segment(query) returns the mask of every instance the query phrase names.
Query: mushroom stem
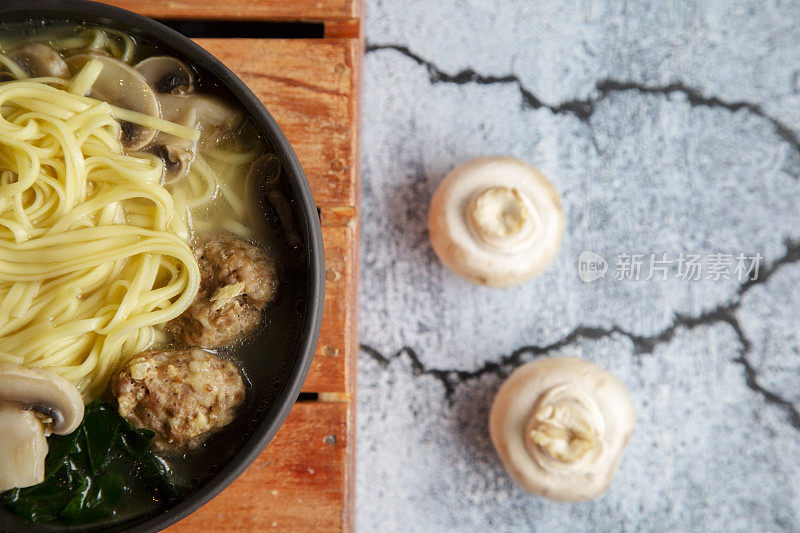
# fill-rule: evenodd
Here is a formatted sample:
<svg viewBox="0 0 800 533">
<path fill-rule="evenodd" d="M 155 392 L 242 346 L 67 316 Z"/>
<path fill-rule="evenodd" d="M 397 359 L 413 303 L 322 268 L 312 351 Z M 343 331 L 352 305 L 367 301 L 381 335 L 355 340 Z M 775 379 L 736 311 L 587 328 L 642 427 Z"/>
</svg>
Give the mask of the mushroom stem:
<svg viewBox="0 0 800 533">
<path fill-rule="evenodd" d="M 475 195 L 468 208 L 468 219 L 470 228 L 481 241 L 490 246 L 501 250 L 513 248 L 520 244 L 528 241 L 534 236 L 538 223 L 536 210 L 532 203 L 518 189 L 501 186 L 494 186 L 486 189 Z"/>
<path fill-rule="evenodd" d="M 2 435 L 2 446 L 0 446 L 0 492 L 14 488 L 23 488 L 41 483 L 44 479 L 44 465 L 48 449 L 43 425 L 33 412 L 21 409 L 17 406 L 10 404 L 0 404 L 0 435 Z"/>
<path fill-rule="evenodd" d="M 554 470 L 554 460 L 561 464 L 556 466 L 574 466 L 589 458 L 598 456 L 602 448 L 602 441 L 605 431 L 604 420 L 595 400 L 581 391 L 565 385 L 561 385 L 553 388 L 544 393 L 533 410 L 526 429 L 527 436 L 526 445 L 530 454 L 544 468 Z"/>
</svg>

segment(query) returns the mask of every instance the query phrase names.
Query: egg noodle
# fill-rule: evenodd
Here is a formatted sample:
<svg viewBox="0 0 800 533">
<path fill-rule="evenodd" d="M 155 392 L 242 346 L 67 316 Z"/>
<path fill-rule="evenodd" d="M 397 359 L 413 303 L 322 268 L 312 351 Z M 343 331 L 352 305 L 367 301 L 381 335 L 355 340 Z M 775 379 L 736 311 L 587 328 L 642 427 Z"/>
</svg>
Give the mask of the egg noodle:
<svg viewBox="0 0 800 533">
<path fill-rule="evenodd" d="M 153 154 L 123 154 L 118 119 L 130 121 L 191 140 L 197 140 L 198 131 L 120 108 L 70 92 L 68 79 L 38 78 L 0 83 L 0 360 L 54 371 L 75 384 L 87 400 L 98 396 L 124 357 L 138 353 L 157 341 L 161 331 L 155 327 L 181 314 L 195 298 L 200 282 L 198 266 L 189 246 L 190 231 L 185 197 L 176 211 L 176 200 L 161 183 L 163 162 Z M 201 159 L 192 175 L 207 180 L 209 193 L 192 201 L 208 202 L 218 187 L 213 169 Z"/>
</svg>

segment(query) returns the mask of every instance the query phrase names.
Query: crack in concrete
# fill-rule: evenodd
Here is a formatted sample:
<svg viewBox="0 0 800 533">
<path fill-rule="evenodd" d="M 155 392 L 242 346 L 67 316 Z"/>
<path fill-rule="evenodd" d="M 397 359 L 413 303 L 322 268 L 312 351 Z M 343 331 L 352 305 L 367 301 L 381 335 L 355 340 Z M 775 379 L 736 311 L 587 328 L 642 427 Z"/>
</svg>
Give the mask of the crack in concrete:
<svg viewBox="0 0 800 533">
<path fill-rule="evenodd" d="M 776 271 L 788 264 L 800 263 L 800 241 L 786 241 L 786 253 L 761 270 L 757 278 L 747 280 L 739 286 L 733 299 L 697 316 L 676 315 L 672 323 L 657 334 L 643 336 L 632 333 L 616 325 L 607 328 L 580 325 L 561 339 L 546 345 L 525 345 L 495 361 L 486 362 L 482 367 L 472 371 L 453 369 L 427 368 L 413 348 L 405 346 L 388 357 L 369 345 L 361 344 L 361 350 L 385 368 L 394 360 L 406 355 L 411 363 L 412 371 L 415 376 L 428 375 L 440 380 L 445 390 L 445 398 L 450 402 L 455 391 L 459 385 L 487 374 L 493 374 L 504 377 L 520 364 L 573 344 L 580 340 L 598 340 L 618 335 L 630 339 L 636 355 L 652 354 L 659 345 L 671 341 L 679 329 L 691 330 L 697 327 L 724 323 L 730 326 L 741 344 L 740 356 L 732 361 L 742 366 L 747 387 L 761 396 L 767 403 L 777 406 L 786 413 L 789 423 L 800 433 L 800 411 L 793 403 L 759 384 L 757 370 L 748 359 L 752 344 L 743 331 L 734 313 L 741 305 L 743 296 L 754 287 L 766 283 Z"/>
<path fill-rule="evenodd" d="M 744 110 L 769 122 L 773 127 L 779 137 L 790 145 L 796 151 L 800 153 L 800 139 L 791 128 L 766 112 L 759 104 L 743 101 L 728 102 L 716 97 L 703 95 L 698 90 L 688 86 L 681 82 L 676 82 L 662 86 L 651 86 L 630 82 L 623 82 L 611 80 L 605 80 L 597 83 L 597 88 L 600 93 L 599 101 L 611 94 L 617 92 L 636 91 L 642 94 L 667 95 L 675 93 L 683 94 L 691 106 L 697 107 L 722 108 L 734 113 L 740 110 Z"/>
<path fill-rule="evenodd" d="M 582 121 L 587 122 L 593 111 L 592 102 L 587 100 L 575 100 L 566 102 L 557 106 L 547 104 L 542 101 L 531 91 L 527 89 L 516 75 L 510 74 L 499 76 L 488 76 L 480 74 L 472 69 L 461 70 L 455 74 L 450 74 L 444 71 L 430 61 L 413 52 L 405 46 L 390 44 L 367 44 L 366 53 L 382 50 L 394 50 L 411 59 L 427 69 L 431 83 L 447 83 L 462 84 L 473 83 L 481 85 L 502 84 L 515 84 L 519 89 L 525 106 L 535 109 L 545 108 L 556 114 L 567 114 L 574 115 Z"/>
<path fill-rule="evenodd" d="M 475 371 L 448 369 L 426 368 L 412 347 L 404 347 L 388 357 L 368 345 L 361 344 L 362 351 L 384 366 L 405 354 L 409 358 L 414 375 L 431 375 L 444 385 L 446 398 L 450 400 L 458 385 L 486 374 L 506 375 L 510 370 L 523 362 L 572 344 L 580 339 L 596 340 L 616 335 L 624 336 L 632 342 L 636 354 L 651 354 L 659 344 L 669 342 L 680 328 L 690 330 L 698 326 L 727 323 L 736 334 L 742 347 L 739 356 L 734 361 L 743 367 L 746 385 L 764 398 L 766 402 L 777 406 L 785 411 L 791 425 L 800 432 L 800 412 L 794 404 L 762 386 L 758 382 L 758 372 L 748 359 L 752 344 L 745 335 L 734 313 L 741 304 L 741 297 L 755 285 L 765 283 L 773 273 L 783 265 L 800 261 L 800 242 L 787 242 L 787 253 L 777 260 L 756 279 L 747 281 L 739 286 L 734 299 L 698 316 L 676 315 L 672 324 L 655 335 L 640 336 L 616 326 L 609 328 L 579 326 L 561 339 L 548 345 L 540 346 L 531 345 L 518 348 L 498 361 L 488 362 Z M 684 95 L 692 107 L 722 108 L 734 113 L 743 110 L 769 122 L 779 137 L 800 154 L 800 139 L 791 128 L 765 111 L 759 104 L 743 101 L 728 102 L 718 97 L 703 95 L 700 91 L 681 82 L 655 86 L 633 82 L 608 79 L 596 83 L 596 93 L 592 98 L 570 100 L 557 105 L 546 104 L 523 84 L 517 75 L 509 74 L 498 76 L 480 74 L 471 68 L 450 74 L 404 45 L 388 44 L 368 44 L 365 51 L 394 50 L 426 68 L 431 83 L 477 84 L 481 85 L 500 84 L 513 84 L 518 87 L 524 106 L 534 109 L 549 109 L 552 113 L 571 115 L 588 124 L 599 103 L 614 93 L 634 91 L 644 94 L 668 96 L 675 93 Z"/>
<path fill-rule="evenodd" d="M 732 112 L 744 110 L 769 122 L 775 130 L 777 135 L 800 154 L 800 137 L 788 126 L 765 111 L 759 104 L 743 101 L 729 102 L 714 96 L 705 96 L 700 91 L 681 82 L 655 86 L 633 82 L 608 79 L 595 83 L 596 95 L 586 99 L 574 99 L 555 105 L 545 103 L 523 84 L 519 77 L 513 74 L 498 76 L 480 74 L 472 69 L 465 69 L 452 74 L 445 71 L 429 60 L 412 51 L 406 46 L 394 44 L 367 44 L 366 53 L 384 50 L 393 50 L 407 57 L 426 69 L 431 83 L 476 84 L 482 85 L 501 84 L 513 84 L 517 86 L 522 97 L 523 106 L 533 109 L 548 109 L 554 114 L 564 114 L 571 115 L 588 124 L 599 103 L 614 93 L 634 91 L 644 94 L 669 96 L 674 93 L 683 94 L 692 107 L 722 108 Z"/>
</svg>

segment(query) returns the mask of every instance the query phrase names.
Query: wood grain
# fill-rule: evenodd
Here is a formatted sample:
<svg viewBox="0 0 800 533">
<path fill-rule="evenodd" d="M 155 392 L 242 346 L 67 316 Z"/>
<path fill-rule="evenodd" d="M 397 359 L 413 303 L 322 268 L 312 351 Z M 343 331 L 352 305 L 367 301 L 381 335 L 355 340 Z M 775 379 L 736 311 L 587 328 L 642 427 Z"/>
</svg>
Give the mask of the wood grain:
<svg viewBox="0 0 800 533">
<path fill-rule="evenodd" d="M 256 20 L 312 21 L 356 19 L 359 13 L 359 0 L 216 0 L 212 2 L 201 0 L 110 0 L 105 2 L 120 7 L 154 18 L 210 19 L 215 20 L 225 19 Z"/>
<path fill-rule="evenodd" d="M 350 392 L 353 388 L 351 382 L 354 376 L 347 362 L 358 355 L 353 352 L 353 345 L 348 341 L 354 330 L 354 311 L 349 296 L 354 290 L 355 280 L 351 250 L 356 244 L 352 228 L 340 226 L 338 227 L 323 227 L 323 240 L 325 248 L 326 270 L 326 290 L 322 328 L 314 359 L 303 390 L 307 392 Z"/>
<path fill-rule="evenodd" d="M 347 491 L 346 456 L 348 452 L 348 403 L 309 402 L 296 404 L 271 444 L 233 484 L 201 509 L 167 530 L 172 533 L 190 532 L 269 531 L 337 531 L 350 529 L 349 516 L 343 516 L 343 496 Z"/>
<path fill-rule="evenodd" d="M 296 151 L 311 184 L 317 204 L 324 209 L 328 206 L 341 206 L 356 207 L 356 151 L 357 139 L 352 130 L 357 118 L 357 103 L 354 97 L 358 86 L 355 79 L 360 50 L 359 41 L 352 39 L 265 40 L 257 39 L 197 39 L 196 41 L 223 62 L 245 81 L 276 119 Z"/>
</svg>

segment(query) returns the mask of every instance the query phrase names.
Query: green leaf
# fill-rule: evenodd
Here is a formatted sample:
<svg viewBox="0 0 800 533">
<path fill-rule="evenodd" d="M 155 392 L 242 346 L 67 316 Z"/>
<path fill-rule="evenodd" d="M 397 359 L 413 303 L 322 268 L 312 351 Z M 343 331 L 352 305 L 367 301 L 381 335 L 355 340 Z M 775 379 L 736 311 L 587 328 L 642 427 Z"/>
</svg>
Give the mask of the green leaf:
<svg viewBox="0 0 800 533">
<path fill-rule="evenodd" d="M 0 493 L 0 503 L 5 504 L 13 503 L 17 501 L 20 493 L 20 489 L 16 488 Z"/>
<path fill-rule="evenodd" d="M 162 459 L 152 454 L 148 454 L 142 461 L 142 470 L 147 485 L 151 492 L 160 498 L 167 501 L 171 501 L 179 496 L 180 490 L 174 482 L 171 470 Z"/>
<path fill-rule="evenodd" d="M 89 482 L 87 478 L 73 467 L 69 462 L 59 465 L 58 471 L 47 478 L 43 483 L 29 488 L 19 489 L 16 500 L 6 507 L 33 522 L 56 520 L 61 509 L 68 501 L 87 487 Z"/>
<path fill-rule="evenodd" d="M 124 424 L 120 426 L 119 436 L 121 446 L 132 456 L 138 458 L 150 449 L 150 447 L 156 435 L 153 431 L 145 429 L 134 429 L 129 423 L 127 429 Z"/>
<path fill-rule="evenodd" d="M 125 480 L 122 476 L 115 474 L 106 474 L 93 480 L 90 487 L 76 495 L 63 507 L 59 514 L 61 519 L 69 523 L 84 523 L 112 516 L 116 513 L 117 506 L 125 491 Z"/>
<path fill-rule="evenodd" d="M 125 479 L 121 476 L 117 474 L 109 474 L 100 479 L 96 493 L 94 493 L 88 503 L 88 507 L 99 517 L 112 516 L 115 514 L 119 503 L 126 491 Z"/>
<path fill-rule="evenodd" d="M 92 473 L 98 474 L 108 458 L 113 443 L 117 435 L 120 424 L 113 412 L 106 409 L 94 409 L 85 414 L 82 426 L 83 432 L 86 440 L 88 457 Z"/>
<path fill-rule="evenodd" d="M 81 431 L 80 427 L 72 433 L 64 436 L 58 435 L 54 435 L 48 438 L 48 454 L 45 463 L 45 472 L 51 475 L 56 471 L 58 466 L 63 463 L 68 454 L 74 451 L 78 437 Z"/>
<path fill-rule="evenodd" d="M 162 502 L 174 499 L 179 493 L 179 489 L 172 480 L 171 471 L 163 461 L 148 450 L 155 436 L 155 432 L 134 428 L 109 405 L 99 400 L 87 406 L 81 426 L 74 432 L 65 436 L 52 436 L 48 438 L 49 452 L 45 462 L 45 480 L 36 486 L 8 491 L 0 495 L 0 504 L 12 512 L 32 522 L 61 521 L 72 524 L 83 524 L 115 515 L 124 495 L 131 492 L 127 480 L 117 472 L 140 472 L 142 480 L 135 486 L 148 491 L 153 500 Z"/>
</svg>

